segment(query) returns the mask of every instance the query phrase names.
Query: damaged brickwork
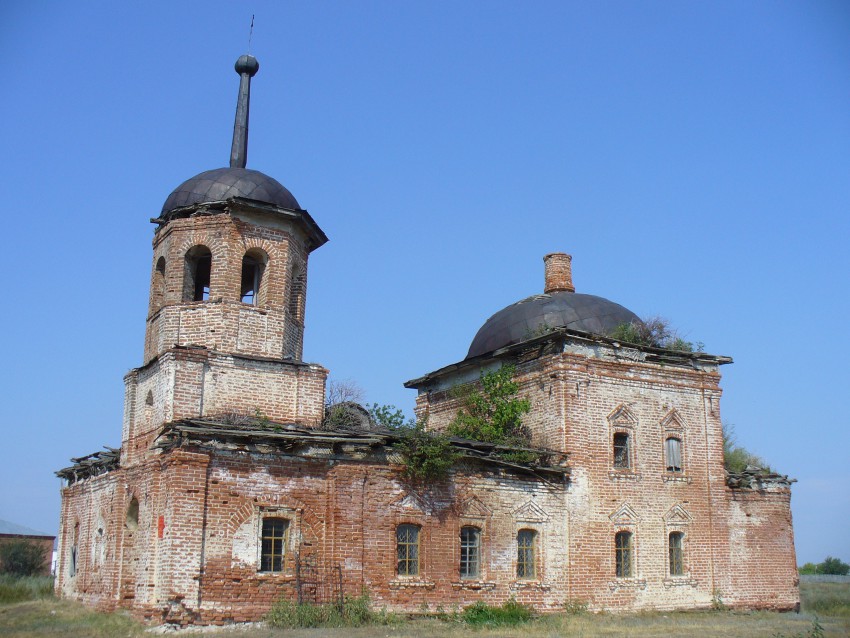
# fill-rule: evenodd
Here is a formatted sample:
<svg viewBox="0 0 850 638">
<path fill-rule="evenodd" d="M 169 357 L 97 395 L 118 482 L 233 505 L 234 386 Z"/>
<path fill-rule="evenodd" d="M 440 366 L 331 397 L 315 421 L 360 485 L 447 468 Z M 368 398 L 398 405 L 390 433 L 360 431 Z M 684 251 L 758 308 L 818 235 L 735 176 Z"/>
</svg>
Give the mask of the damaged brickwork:
<svg viewBox="0 0 850 638">
<path fill-rule="evenodd" d="M 482 374 L 510 364 L 531 411 L 523 416 L 536 462 L 518 463 L 491 443 L 450 439 L 459 459 L 444 478 L 423 484 L 406 481 L 396 432 L 380 429 L 356 406 L 358 427 L 327 428 L 324 405 L 328 369 L 302 359 L 309 254 L 328 240 L 318 225 L 279 182 L 246 167 L 248 89 L 259 64 L 245 55 L 235 66 L 241 77 L 234 165 L 193 176 L 172 192 L 155 223 L 150 294 L 142 366 L 127 372 L 121 446 L 79 458 L 57 473 L 63 480 L 56 593 L 103 610 L 126 609 L 149 623 L 208 624 L 258 620 L 281 598 L 301 601 L 367 592 L 376 606 L 408 613 L 517 599 L 541 612 L 560 611 L 568 601 L 583 601 L 591 610 L 698 609 L 722 603 L 737 608 L 794 609 L 799 603 L 788 478 L 759 471 L 728 475 L 724 469 L 720 404 L 720 368 L 730 358 L 637 346 L 606 337 L 618 322 L 639 320 L 633 312 L 604 298 L 575 292 L 570 255 L 547 254 L 544 291 L 497 312 L 478 332 L 465 359 L 405 384 L 417 392 L 415 412 L 432 430 L 445 430 L 463 406 L 457 385 L 479 383 Z"/>
</svg>

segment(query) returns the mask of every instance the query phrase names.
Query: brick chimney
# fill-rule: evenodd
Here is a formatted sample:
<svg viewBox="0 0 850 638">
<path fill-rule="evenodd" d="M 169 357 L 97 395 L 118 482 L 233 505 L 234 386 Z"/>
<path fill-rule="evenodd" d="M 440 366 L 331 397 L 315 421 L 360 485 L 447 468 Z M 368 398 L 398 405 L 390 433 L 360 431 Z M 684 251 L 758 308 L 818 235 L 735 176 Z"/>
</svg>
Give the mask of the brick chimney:
<svg viewBox="0 0 850 638">
<path fill-rule="evenodd" d="M 565 253 L 551 253 L 544 256 L 545 272 L 545 283 L 544 292 L 547 293 L 566 291 L 567 292 L 576 292 L 572 281 L 571 264 L 572 256 Z"/>
</svg>

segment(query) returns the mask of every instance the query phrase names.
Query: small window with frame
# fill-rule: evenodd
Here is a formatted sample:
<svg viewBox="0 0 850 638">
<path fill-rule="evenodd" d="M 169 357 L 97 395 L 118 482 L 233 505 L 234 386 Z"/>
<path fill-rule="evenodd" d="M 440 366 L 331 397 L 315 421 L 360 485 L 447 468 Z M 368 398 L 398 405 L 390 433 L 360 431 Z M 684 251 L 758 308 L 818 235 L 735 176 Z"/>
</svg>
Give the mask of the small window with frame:
<svg viewBox="0 0 850 638">
<path fill-rule="evenodd" d="M 520 529 L 517 534 L 517 578 L 521 580 L 532 580 L 536 578 L 536 549 L 537 531 L 530 529 Z"/>
<path fill-rule="evenodd" d="M 481 571 L 480 567 L 481 559 L 481 531 L 478 527 L 470 526 L 465 526 L 461 528 L 460 539 L 460 575 L 461 579 L 475 579 L 480 577 Z"/>
<path fill-rule="evenodd" d="M 680 473 L 683 471 L 682 450 L 682 440 L 675 436 L 671 436 L 665 439 L 665 463 L 666 471 L 670 473 Z"/>
<path fill-rule="evenodd" d="M 289 519 L 272 516 L 262 518 L 261 539 L 261 560 L 260 571 L 267 572 L 282 572 L 284 568 L 284 561 L 287 550 L 290 523 Z"/>
<path fill-rule="evenodd" d="M 634 575 L 633 534 L 627 531 L 620 531 L 615 534 L 615 546 L 616 578 L 632 578 Z"/>
<path fill-rule="evenodd" d="M 626 432 L 615 432 L 613 435 L 613 467 L 616 469 L 631 469 L 631 448 L 630 435 Z"/>
<path fill-rule="evenodd" d="M 669 572 L 670 576 L 681 576 L 685 575 L 684 557 L 684 533 L 679 531 L 669 532 L 668 539 L 669 567 Z"/>
<path fill-rule="evenodd" d="M 420 527 L 412 524 L 401 524 L 396 529 L 397 559 L 397 574 L 400 576 L 418 576 L 420 572 L 419 566 L 420 547 L 419 543 L 420 535 Z"/>
</svg>

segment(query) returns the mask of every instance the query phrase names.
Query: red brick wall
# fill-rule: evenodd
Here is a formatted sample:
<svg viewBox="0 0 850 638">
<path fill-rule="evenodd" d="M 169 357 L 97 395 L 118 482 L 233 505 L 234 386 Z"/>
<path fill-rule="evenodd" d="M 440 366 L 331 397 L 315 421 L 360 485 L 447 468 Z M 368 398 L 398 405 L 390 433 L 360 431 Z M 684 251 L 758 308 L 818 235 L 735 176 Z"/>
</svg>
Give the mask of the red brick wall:
<svg viewBox="0 0 850 638">
<path fill-rule="evenodd" d="M 159 230 L 154 238 L 151 278 L 151 294 L 145 341 L 144 364 L 176 345 L 200 345 L 218 351 L 300 361 L 302 355 L 308 252 L 306 239 L 293 223 L 283 220 L 260 219 L 244 213 L 235 216 L 226 212 L 174 220 Z M 212 254 L 212 263 L 209 301 L 184 302 L 185 266 L 186 253 L 195 246 L 206 246 Z M 269 257 L 262 276 L 257 305 L 241 304 L 240 293 L 242 258 L 250 250 L 260 250 Z M 301 290 L 299 306 L 294 309 L 290 301 L 296 287 Z M 161 257 L 165 260 L 164 281 L 156 268 Z M 293 269 L 305 274 L 300 282 L 293 282 Z"/>
<path fill-rule="evenodd" d="M 523 422 L 532 429 L 535 443 L 567 451 L 573 478 L 566 505 L 568 521 L 563 553 L 569 564 L 565 597 L 588 601 L 593 608 L 680 608 L 710 606 L 718 595 L 742 606 L 794 607 L 798 599 L 789 503 L 750 490 L 738 496 L 761 515 L 739 526 L 725 483 L 719 401 L 721 393 L 717 366 L 707 361 L 695 367 L 641 362 L 639 352 L 568 343 L 563 353 L 545 355 L 516 365 L 521 395 L 530 398 L 532 409 Z M 429 416 L 428 426 L 443 430 L 456 414 L 460 404 L 447 389 L 454 383 L 474 380 L 481 371 L 460 369 L 419 390 L 417 413 Z M 633 533 L 635 577 L 621 580 L 615 577 L 614 535 L 620 530 Z M 670 576 L 667 544 L 670 532 L 684 533 L 684 576 Z M 631 447 L 630 469 L 613 468 L 613 434 L 628 433 Z M 682 440 L 683 471 L 666 472 L 664 441 L 671 436 Z M 730 533 L 746 538 L 746 542 L 730 542 Z"/>
<path fill-rule="evenodd" d="M 799 576 L 797 571 L 790 503 L 790 489 L 770 486 L 762 489 L 728 489 L 727 494 L 730 555 L 729 578 L 730 585 L 724 600 L 728 605 L 745 608 L 787 610 L 799 606 Z"/>
</svg>

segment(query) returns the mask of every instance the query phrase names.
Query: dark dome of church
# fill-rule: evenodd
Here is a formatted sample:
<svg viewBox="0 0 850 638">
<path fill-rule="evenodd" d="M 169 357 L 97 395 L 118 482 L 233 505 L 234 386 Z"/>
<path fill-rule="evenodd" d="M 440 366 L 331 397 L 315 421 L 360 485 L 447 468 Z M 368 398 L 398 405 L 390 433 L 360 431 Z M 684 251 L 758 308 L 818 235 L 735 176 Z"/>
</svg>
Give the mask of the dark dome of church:
<svg viewBox="0 0 850 638">
<path fill-rule="evenodd" d="M 300 206 L 294 197 L 284 186 L 274 179 L 258 171 L 245 168 L 229 167 L 205 171 L 184 182 L 170 194 L 162 208 L 163 215 L 177 208 L 197 204 L 224 200 L 234 197 L 240 197 L 255 200 L 285 208 L 299 210 Z"/>
<path fill-rule="evenodd" d="M 470 346 L 467 358 L 479 355 L 541 335 L 548 329 L 562 327 L 602 335 L 608 334 L 620 324 L 640 320 L 633 312 L 618 304 L 598 296 L 562 291 L 530 296 L 503 309 L 487 320 L 477 333 Z"/>
</svg>

